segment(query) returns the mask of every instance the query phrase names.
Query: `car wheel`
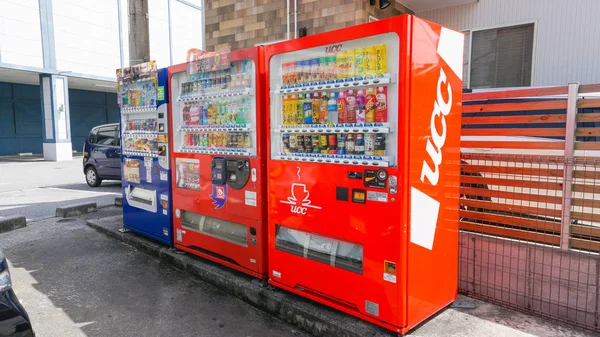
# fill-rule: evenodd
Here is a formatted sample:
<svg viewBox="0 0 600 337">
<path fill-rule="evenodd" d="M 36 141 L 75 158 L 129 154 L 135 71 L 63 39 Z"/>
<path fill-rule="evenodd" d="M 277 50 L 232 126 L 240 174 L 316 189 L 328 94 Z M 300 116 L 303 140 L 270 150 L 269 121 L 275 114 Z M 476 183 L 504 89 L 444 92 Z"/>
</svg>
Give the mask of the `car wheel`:
<svg viewBox="0 0 600 337">
<path fill-rule="evenodd" d="M 93 166 L 91 166 L 86 169 L 85 174 L 87 184 L 91 187 L 97 187 L 101 185 L 102 179 L 100 179 L 96 170 Z"/>
</svg>

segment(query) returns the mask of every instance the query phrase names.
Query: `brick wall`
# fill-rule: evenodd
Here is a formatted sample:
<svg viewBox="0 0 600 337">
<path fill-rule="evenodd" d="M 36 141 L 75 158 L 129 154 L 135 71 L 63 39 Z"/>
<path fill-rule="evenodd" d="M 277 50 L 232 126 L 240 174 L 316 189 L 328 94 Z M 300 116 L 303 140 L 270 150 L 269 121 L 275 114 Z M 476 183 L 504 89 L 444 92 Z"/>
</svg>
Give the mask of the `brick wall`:
<svg viewBox="0 0 600 337">
<path fill-rule="evenodd" d="M 277 41 L 286 39 L 287 24 L 286 7 L 286 0 L 246 0 L 242 1 L 230 0 L 205 0 L 206 10 L 205 14 L 206 26 L 206 40 L 207 50 L 217 50 L 229 45 L 232 50 L 250 47 L 260 43 Z M 298 10 L 298 28 L 306 27 L 309 35 L 337 29 L 368 22 L 369 15 L 379 18 L 383 18 L 410 12 L 405 7 L 396 2 L 384 10 L 380 10 L 378 3 L 374 6 L 370 6 L 368 0 L 297 0 Z M 290 36 L 294 38 L 293 12 L 290 18 Z M 294 0 L 290 0 L 290 11 L 293 11 Z"/>
</svg>

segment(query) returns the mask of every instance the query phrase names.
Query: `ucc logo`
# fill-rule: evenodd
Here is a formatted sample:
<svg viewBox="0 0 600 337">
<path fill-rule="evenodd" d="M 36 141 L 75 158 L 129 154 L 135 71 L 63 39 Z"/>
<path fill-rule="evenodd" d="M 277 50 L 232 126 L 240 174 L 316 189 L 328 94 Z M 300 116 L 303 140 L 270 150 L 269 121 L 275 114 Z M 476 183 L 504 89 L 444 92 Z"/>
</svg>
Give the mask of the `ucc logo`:
<svg viewBox="0 0 600 337">
<path fill-rule="evenodd" d="M 320 209 L 323 207 L 313 205 L 309 198 L 310 194 L 306 187 L 306 185 L 299 182 L 300 183 L 293 183 L 291 187 L 291 196 L 288 197 L 287 200 L 280 200 L 280 203 L 289 204 L 291 213 L 301 215 L 306 215 L 309 208 Z M 296 167 L 298 168 L 297 175 L 300 181 L 300 167 Z"/>
<path fill-rule="evenodd" d="M 342 44 L 336 44 L 338 45 L 327 46 L 325 49 L 326 53 L 336 53 L 342 50 Z"/>
<path fill-rule="evenodd" d="M 444 145 L 446 138 L 446 122 L 445 118 L 450 112 L 452 104 L 452 89 L 450 84 L 443 69 L 440 69 L 440 75 L 437 84 L 437 96 L 431 116 L 430 124 L 431 134 L 431 138 L 427 140 L 426 151 L 433 162 L 433 170 L 424 159 L 422 169 L 420 180 L 424 183 L 425 176 L 434 187 L 438 184 L 440 174 L 439 170 L 439 166 L 442 162 L 442 148 Z M 442 83 L 446 84 L 448 99 L 445 101 L 442 94 Z M 436 119 L 439 119 L 441 123 L 441 133 L 436 126 Z"/>
</svg>

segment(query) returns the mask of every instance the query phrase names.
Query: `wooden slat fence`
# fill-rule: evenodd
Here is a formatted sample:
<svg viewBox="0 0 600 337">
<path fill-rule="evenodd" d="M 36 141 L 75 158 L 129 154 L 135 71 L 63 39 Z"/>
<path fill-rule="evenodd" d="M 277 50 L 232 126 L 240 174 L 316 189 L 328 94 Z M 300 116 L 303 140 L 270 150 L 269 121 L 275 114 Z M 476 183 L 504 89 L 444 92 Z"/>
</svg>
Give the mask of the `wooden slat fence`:
<svg viewBox="0 0 600 337">
<path fill-rule="evenodd" d="M 463 124 L 461 146 L 462 166 L 460 228 L 467 231 L 571 249 L 600 252 L 600 96 L 581 95 L 600 91 L 600 84 L 579 86 L 578 100 L 569 102 L 567 86 L 467 93 L 463 95 Z M 575 131 L 566 129 L 568 104 L 576 104 Z M 565 157 L 565 149 L 568 130 L 574 135 L 574 156 Z M 571 195 L 565 195 L 565 177 L 571 177 L 569 181 Z M 561 235 L 568 235 L 568 248 L 561 244 Z M 563 198 L 569 198 L 569 210 L 563 210 Z M 573 174 L 565 175 L 565 170 L 570 170 Z M 569 233 L 565 233 L 564 227 L 569 228 Z M 565 227 L 565 218 L 570 223 Z"/>
</svg>

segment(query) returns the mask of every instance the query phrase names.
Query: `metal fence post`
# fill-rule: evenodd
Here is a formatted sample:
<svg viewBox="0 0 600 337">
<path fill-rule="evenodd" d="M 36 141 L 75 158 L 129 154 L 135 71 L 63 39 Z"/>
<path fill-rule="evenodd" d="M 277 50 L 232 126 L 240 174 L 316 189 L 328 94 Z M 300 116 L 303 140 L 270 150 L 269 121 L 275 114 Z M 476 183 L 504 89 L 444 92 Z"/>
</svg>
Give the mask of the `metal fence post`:
<svg viewBox="0 0 600 337">
<path fill-rule="evenodd" d="M 574 165 L 574 151 L 576 127 L 577 104 L 579 91 L 579 83 L 569 83 L 568 88 L 568 95 L 565 133 L 564 152 L 563 186 L 562 193 L 562 208 L 561 229 L 560 248 L 563 250 L 568 250 L 570 246 L 570 229 L 571 215 L 572 193 L 572 184 Z"/>
</svg>

